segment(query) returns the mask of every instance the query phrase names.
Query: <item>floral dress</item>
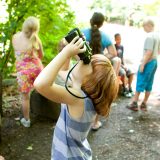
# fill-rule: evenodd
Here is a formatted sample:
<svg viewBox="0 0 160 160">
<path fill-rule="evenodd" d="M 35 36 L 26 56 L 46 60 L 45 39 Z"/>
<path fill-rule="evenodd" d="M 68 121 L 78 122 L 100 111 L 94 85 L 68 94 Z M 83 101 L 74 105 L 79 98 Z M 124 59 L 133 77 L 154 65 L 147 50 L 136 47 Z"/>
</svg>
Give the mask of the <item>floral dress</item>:
<svg viewBox="0 0 160 160">
<path fill-rule="evenodd" d="M 17 83 L 18 81 L 19 88 L 22 93 L 29 93 L 33 87 L 33 85 L 34 81 L 40 72 L 42 71 L 43 67 L 40 57 L 38 56 L 38 52 L 33 49 L 31 49 L 31 50 L 23 52 L 21 51 L 15 51 L 16 61 L 17 79 Z"/>
</svg>

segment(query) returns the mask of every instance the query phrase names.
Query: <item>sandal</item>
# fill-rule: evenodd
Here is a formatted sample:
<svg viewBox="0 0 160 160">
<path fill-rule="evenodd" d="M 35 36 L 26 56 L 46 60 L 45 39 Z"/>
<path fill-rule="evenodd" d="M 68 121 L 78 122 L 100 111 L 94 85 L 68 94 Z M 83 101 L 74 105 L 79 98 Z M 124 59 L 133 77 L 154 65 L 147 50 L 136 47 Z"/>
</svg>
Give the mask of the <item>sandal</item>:
<svg viewBox="0 0 160 160">
<path fill-rule="evenodd" d="M 133 111 L 138 111 L 138 106 L 137 102 L 133 102 L 125 107 L 127 107 L 127 108 Z"/>
<path fill-rule="evenodd" d="M 141 106 L 140 104 L 140 109 L 143 111 L 147 111 L 147 107 L 146 103 L 142 102 Z"/>
<path fill-rule="evenodd" d="M 102 124 L 99 120 L 97 123 L 92 125 L 92 129 L 93 131 L 97 131 L 98 129 L 102 127 Z"/>
</svg>

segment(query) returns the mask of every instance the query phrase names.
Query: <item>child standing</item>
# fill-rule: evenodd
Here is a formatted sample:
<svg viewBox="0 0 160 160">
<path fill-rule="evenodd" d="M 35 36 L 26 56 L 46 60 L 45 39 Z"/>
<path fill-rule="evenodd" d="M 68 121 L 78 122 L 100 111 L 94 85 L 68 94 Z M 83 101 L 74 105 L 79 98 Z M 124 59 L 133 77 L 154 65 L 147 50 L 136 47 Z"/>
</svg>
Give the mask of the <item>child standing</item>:
<svg viewBox="0 0 160 160">
<path fill-rule="evenodd" d="M 21 32 L 17 32 L 13 37 L 12 42 L 15 54 L 16 60 L 17 81 L 18 83 L 22 101 L 22 106 L 23 118 L 20 119 L 21 124 L 25 127 L 30 127 L 31 122 L 30 121 L 30 95 L 31 91 L 33 88 L 33 83 L 35 79 L 41 71 L 43 69 L 43 65 L 41 61 L 43 57 L 43 50 L 41 41 L 38 35 L 40 23 L 39 25 L 39 19 L 36 18 L 31 16 L 26 19 L 23 24 Z M 19 116 L 18 119 L 16 120 L 19 120 Z"/>
<path fill-rule="evenodd" d="M 35 88 L 44 96 L 51 100 L 62 104 L 61 108 L 61 112 L 55 128 L 54 133 L 52 148 L 52 153 L 51 160 L 62 160 L 73 159 L 92 160 L 92 154 L 91 149 L 87 140 L 87 136 L 91 127 L 92 123 L 95 118 L 96 114 L 106 116 L 109 114 L 110 108 L 112 102 L 116 97 L 118 91 L 118 87 L 117 78 L 109 60 L 103 55 L 97 54 L 92 56 L 90 64 L 84 64 L 82 60 L 77 63 L 71 71 L 71 75 L 66 76 L 71 78 L 72 84 L 68 89 L 55 83 L 55 80 L 58 73 L 67 59 L 73 57 L 79 53 L 84 53 L 86 49 L 84 46 L 84 42 L 81 38 L 75 37 L 69 44 L 65 46 L 62 50 L 42 71 L 37 78 L 34 83 Z"/>
<path fill-rule="evenodd" d="M 158 53 L 160 50 L 160 37 L 158 33 L 154 32 L 154 24 L 153 20 L 149 19 L 145 20 L 144 19 L 143 25 L 144 31 L 147 32 L 147 36 L 144 43 L 144 52 L 142 60 L 138 70 L 136 86 L 136 92 L 132 100 L 131 104 L 127 105 L 127 108 L 134 111 L 138 111 L 138 103 L 139 97 L 141 92 L 145 91 L 145 95 L 143 100 L 140 106 L 140 109 L 143 111 L 147 111 L 147 102 L 151 92 L 154 79 L 154 77 L 157 67 L 157 61 Z"/>
</svg>

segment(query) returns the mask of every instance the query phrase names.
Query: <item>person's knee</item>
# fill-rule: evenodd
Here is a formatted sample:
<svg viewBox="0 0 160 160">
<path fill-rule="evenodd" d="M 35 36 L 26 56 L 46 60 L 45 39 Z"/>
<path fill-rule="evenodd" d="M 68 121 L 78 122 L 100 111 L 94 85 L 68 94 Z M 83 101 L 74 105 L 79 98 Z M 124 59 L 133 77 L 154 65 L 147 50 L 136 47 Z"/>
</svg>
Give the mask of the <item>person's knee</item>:
<svg viewBox="0 0 160 160">
<path fill-rule="evenodd" d="M 126 71 L 122 68 L 120 68 L 119 72 L 119 76 L 124 77 L 126 77 Z"/>
<path fill-rule="evenodd" d="M 121 64 L 121 59 L 118 57 L 114 57 L 112 60 L 113 64 L 116 63 Z"/>
<path fill-rule="evenodd" d="M 126 72 L 124 70 L 122 73 L 121 71 L 121 76 L 124 77 L 126 77 Z"/>
</svg>

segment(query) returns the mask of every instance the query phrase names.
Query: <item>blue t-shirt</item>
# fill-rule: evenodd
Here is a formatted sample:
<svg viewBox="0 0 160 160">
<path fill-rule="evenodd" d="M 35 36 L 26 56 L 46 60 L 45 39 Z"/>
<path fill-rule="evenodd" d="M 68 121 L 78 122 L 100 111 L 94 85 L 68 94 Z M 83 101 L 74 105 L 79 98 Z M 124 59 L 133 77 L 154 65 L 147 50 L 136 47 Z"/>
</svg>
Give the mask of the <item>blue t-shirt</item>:
<svg viewBox="0 0 160 160">
<path fill-rule="evenodd" d="M 102 51 L 106 48 L 108 48 L 111 44 L 112 46 L 112 42 L 110 38 L 109 39 L 109 35 L 108 37 L 103 31 L 100 31 L 101 37 L 101 38 Z M 90 44 L 91 38 L 91 29 L 89 28 L 87 29 L 83 29 L 81 30 L 84 35 L 86 39 L 86 42 L 87 40 Z"/>
</svg>

